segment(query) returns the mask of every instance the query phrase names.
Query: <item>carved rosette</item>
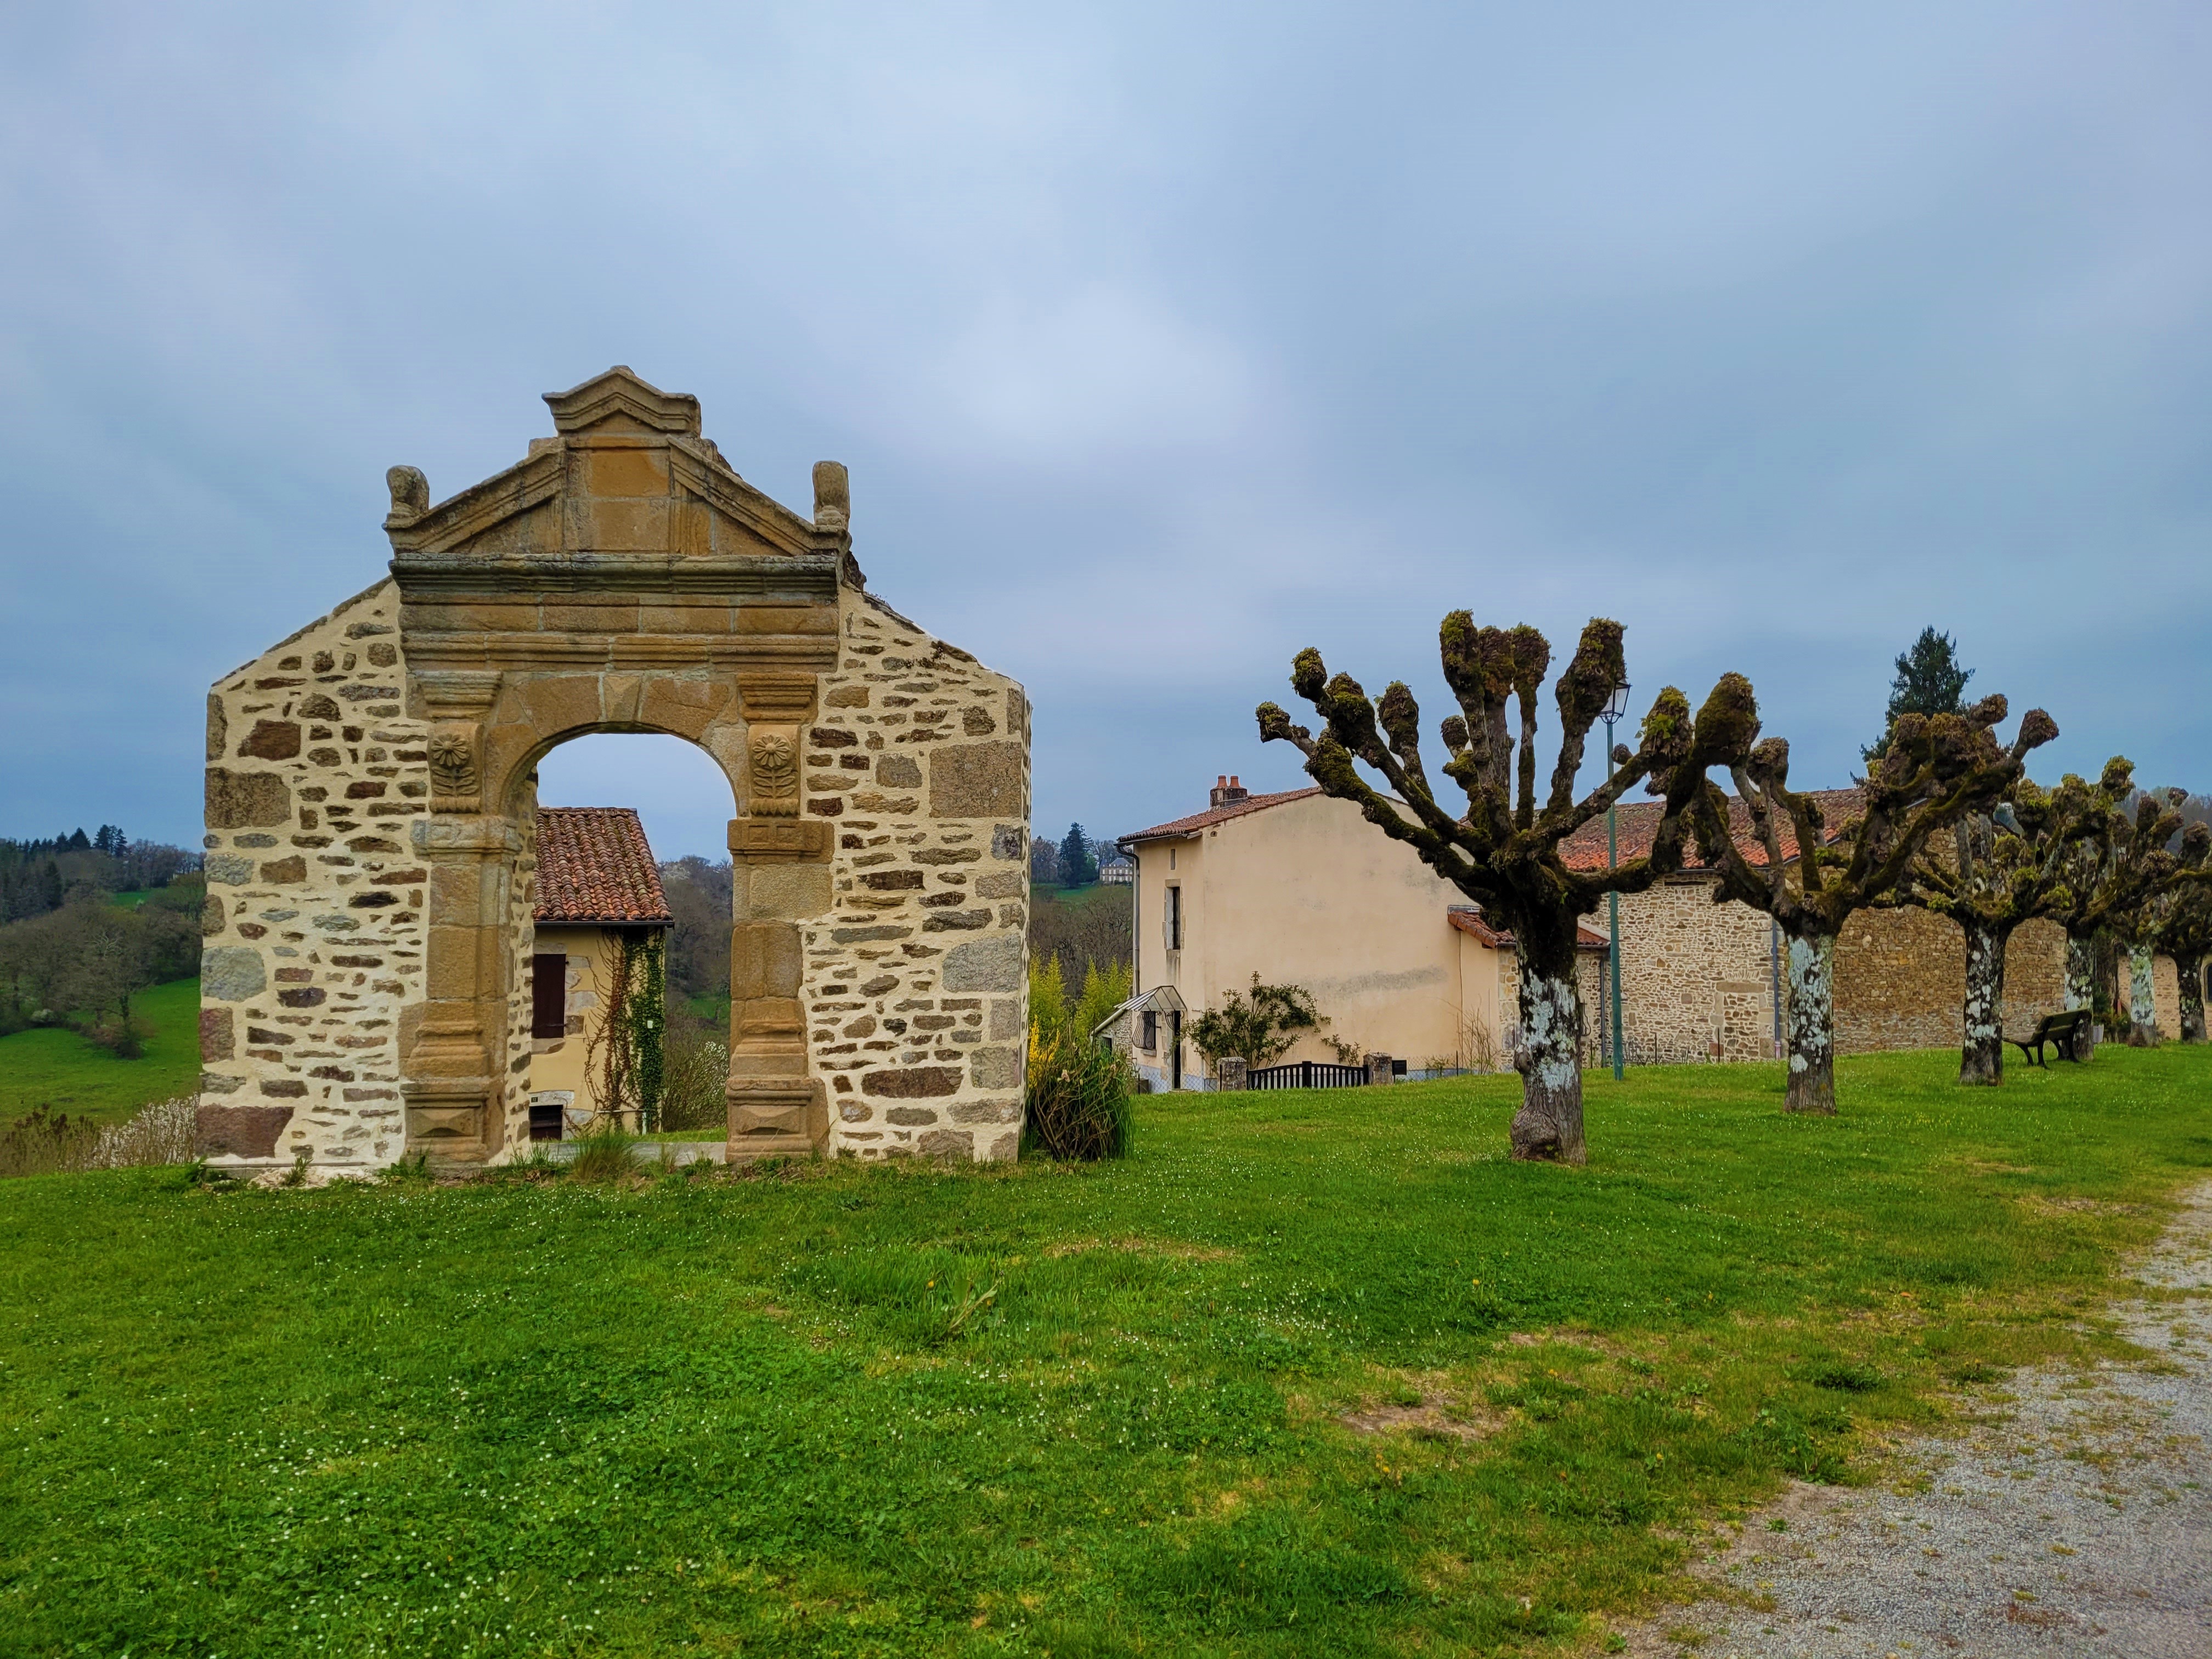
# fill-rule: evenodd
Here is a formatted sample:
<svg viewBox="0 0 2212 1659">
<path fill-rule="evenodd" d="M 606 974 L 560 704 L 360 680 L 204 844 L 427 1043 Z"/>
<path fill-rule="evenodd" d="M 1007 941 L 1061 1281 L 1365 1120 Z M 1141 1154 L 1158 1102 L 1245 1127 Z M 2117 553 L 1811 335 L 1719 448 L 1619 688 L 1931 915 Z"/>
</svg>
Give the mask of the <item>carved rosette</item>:
<svg viewBox="0 0 2212 1659">
<path fill-rule="evenodd" d="M 448 804 L 464 799 L 473 800 L 480 796 L 473 728 L 449 727 L 434 731 L 428 738 L 428 750 L 433 797 L 440 810 L 465 810 Z"/>
<path fill-rule="evenodd" d="M 470 814 L 483 811 L 481 751 L 482 724 L 497 694 L 501 677 L 497 672 L 445 670 L 418 672 L 413 677 L 421 713 L 434 723 L 426 745 L 430 775 L 432 811 L 442 814 Z"/>
<path fill-rule="evenodd" d="M 757 817 L 790 817 L 799 816 L 799 764 L 797 727 L 776 726 L 753 729 L 749 739 L 750 789 L 752 813 Z"/>
<path fill-rule="evenodd" d="M 799 817 L 802 790 L 802 742 L 804 728 L 813 715 L 817 680 L 810 674 L 750 676 L 740 684 L 741 709 L 747 724 L 749 817 L 754 819 L 791 819 Z"/>
</svg>

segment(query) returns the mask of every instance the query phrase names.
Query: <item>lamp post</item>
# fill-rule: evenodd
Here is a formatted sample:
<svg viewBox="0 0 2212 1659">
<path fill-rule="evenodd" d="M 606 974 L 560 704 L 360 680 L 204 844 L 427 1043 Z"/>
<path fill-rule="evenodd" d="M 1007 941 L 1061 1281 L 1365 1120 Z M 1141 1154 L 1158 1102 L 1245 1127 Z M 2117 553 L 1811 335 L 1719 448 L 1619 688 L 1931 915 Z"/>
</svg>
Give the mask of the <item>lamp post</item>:
<svg viewBox="0 0 2212 1659">
<path fill-rule="evenodd" d="M 1616 1081 L 1625 1078 L 1624 1030 L 1621 1000 L 1620 909 L 1618 891 L 1607 893 L 1610 926 L 1609 978 L 1613 1068 Z M 1624 681 L 1613 688 L 1601 714 L 1607 731 L 1607 761 L 1608 770 L 1620 763 L 1614 755 L 1614 726 L 1626 714 L 1631 685 Z M 1614 806 L 1609 803 L 1607 812 L 1609 872 L 1617 869 L 1617 824 Z"/>
</svg>

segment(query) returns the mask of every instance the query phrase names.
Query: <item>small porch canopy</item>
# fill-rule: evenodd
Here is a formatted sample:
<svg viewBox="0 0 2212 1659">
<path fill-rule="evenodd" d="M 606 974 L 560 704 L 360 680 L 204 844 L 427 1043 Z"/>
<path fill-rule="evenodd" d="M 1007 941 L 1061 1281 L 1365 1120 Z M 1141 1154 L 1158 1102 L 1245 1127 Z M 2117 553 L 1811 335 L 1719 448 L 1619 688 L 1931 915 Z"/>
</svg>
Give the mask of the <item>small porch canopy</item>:
<svg viewBox="0 0 2212 1659">
<path fill-rule="evenodd" d="M 1091 1034 L 1094 1038 L 1107 1034 L 1122 1020 L 1145 1012 L 1180 1014 L 1187 1012 L 1187 1005 L 1174 986 L 1163 985 L 1139 994 L 1118 1006 L 1094 1028 Z"/>
</svg>

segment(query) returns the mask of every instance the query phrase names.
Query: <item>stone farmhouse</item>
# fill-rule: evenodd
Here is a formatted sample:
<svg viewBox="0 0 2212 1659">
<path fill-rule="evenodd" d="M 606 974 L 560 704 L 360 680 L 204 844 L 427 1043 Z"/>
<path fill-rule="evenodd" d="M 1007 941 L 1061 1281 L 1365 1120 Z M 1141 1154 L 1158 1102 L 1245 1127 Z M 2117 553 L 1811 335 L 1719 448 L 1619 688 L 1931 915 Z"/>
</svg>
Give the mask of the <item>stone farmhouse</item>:
<svg viewBox="0 0 2212 1659">
<path fill-rule="evenodd" d="M 616 1003 L 665 985 L 665 948 L 655 948 L 674 923 L 653 852 L 636 812 L 629 808 L 536 808 L 533 867 L 518 870 L 531 895 L 533 931 L 529 982 L 532 1006 L 528 1136 L 532 1141 L 564 1139 L 605 1123 L 610 1108 L 603 1071 L 590 1063 L 605 1051 L 604 1027 Z M 622 1115 L 621 1127 L 635 1130 L 635 1111 Z"/>
<path fill-rule="evenodd" d="M 846 469 L 817 464 L 811 515 L 800 515 L 746 483 L 702 434 L 699 404 L 618 367 L 548 399 L 554 428 L 510 469 L 435 504 L 416 469 L 389 471 L 389 574 L 216 683 L 208 697 L 201 1133 L 221 1164 L 364 1172 L 419 1153 L 441 1165 L 477 1165 L 527 1151 L 535 1065 L 532 771 L 553 746 L 590 732 L 667 732 L 704 749 L 727 780 L 734 879 L 728 1152 L 1011 1158 L 1018 1143 L 1025 1019 L 1030 716 L 1023 688 L 904 617 L 869 591 L 853 552 Z"/>
<path fill-rule="evenodd" d="M 1302 1037 L 1288 1059 L 1331 1059 L 1330 1037 L 1425 1068 L 1508 1064 L 1518 986 L 1511 941 L 1403 845 L 1380 836 L 1352 806 L 1312 788 L 1254 795 L 1224 776 L 1203 811 L 1121 838 L 1136 863 L 1134 995 L 1115 1037 L 1154 1087 L 1211 1086 L 1206 1062 L 1182 1039 L 1187 1020 L 1252 981 L 1302 985 L 1331 1026 Z M 1780 943 L 1768 918 L 1737 902 L 1715 903 L 1716 874 L 1692 866 L 1621 902 L 1621 1000 L 1627 1057 L 1638 1064 L 1772 1058 L 1781 1037 Z M 1838 939 L 1835 980 L 1837 1041 L 1844 1052 L 1954 1045 L 1960 1042 L 1965 945 L 1953 923 L 1914 909 L 1860 912 Z M 2063 1006 L 2063 933 L 2052 923 L 2033 923 L 2014 935 L 2007 962 L 2008 1025 L 2022 1027 Z M 1583 926 L 1579 967 L 1588 1062 L 1609 1057 L 1609 943 L 1602 909 Z M 1657 803 L 1629 803 L 1617 809 L 1618 857 L 1626 861 L 1647 851 L 1662 810 Z M 1603 819 L 1585 825 L 1561 850 L 1571 868 L 1604 869 L 1608 855 Z M 2170 1031 L 2178 1025 L 2178 993 L 2172 962 L 2159 960 L 2160 1022 Z M 1821 793 L 1831 823 L 1849 814 L 1852 791 Z M 1761 859 L 1739 805 L 1739 844 Z"/>
</svg>

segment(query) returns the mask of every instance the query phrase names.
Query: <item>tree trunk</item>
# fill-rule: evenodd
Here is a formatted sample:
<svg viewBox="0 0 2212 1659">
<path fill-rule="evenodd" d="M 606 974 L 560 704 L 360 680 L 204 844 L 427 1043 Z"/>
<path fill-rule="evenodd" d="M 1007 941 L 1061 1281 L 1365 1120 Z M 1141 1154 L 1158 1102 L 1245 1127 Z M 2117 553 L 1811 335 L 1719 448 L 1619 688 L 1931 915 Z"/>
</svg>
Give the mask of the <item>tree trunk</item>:
<svg viewBox="0 0 2212 1659">
<path fill-rule="evenodd" d="M 1808 939 L 1790 938 L 1787 954 L 1788 1075 L 1784 1110 L 1831 1115 L 1836 1111 L 1833 1075 L 1834 1027 L 1833 1002 L 1834 938 L 1822 933 Z"/>
<path fill-rule="evenodd" d="M 2065 956 L 2065 1010 L 2089 1010 L 2092 1018 L 2083 1024 L 2075 1040 L 2073 1051 L 2078 1060 L 2085 1061 L 2093 1058 L 2096 1044 L 2096 1028 L 2094 1021 L 2096 963 L 2094 945 L 2091 938 L 2068 936 Z"/>
<path fill-rule="evenodd" d="M 2153 952 L 2149 946 L 2137 945 L 2129 948 L 2130 1046 L 2142 1048 L 2157 1047 Z"/>
<path fill-rule="evenodd" d="M 1581 1079 L 1582 1011 L 1575 971 L 1575 919 L 1566 917 L 1563 940 L 1537 938 L 1538 930 L 1517 919 L 1513 928 L 1519 972 L 1518 1009 L 1523 1040 L 1519 1062 L 1523 1079 L 1523 1102 L 1510 1128 L 1514 1158 L 1582 1164 L 1586 1161 Z"/>
<path fill-rule="evenodd" d="M 2203 958 L 2195 957 L 2185 958 L 2176 956 L 2176 964 L 2179 991 L 2180 1041 L 2186 1044 L 2204 1044 L 2208 1041 L 2203 1000 Z"/>
<path fill-rule="evenodd" d="M 2002 1083 L 2004 1058 L 2003 992 L 2007 939 L 2006 932 L 1977 919 L 1962 922 L 1966 942 L 1962 1060 L 1959 1082 L 1966 1085 L 1995 1085 Z"/>
</svg>

